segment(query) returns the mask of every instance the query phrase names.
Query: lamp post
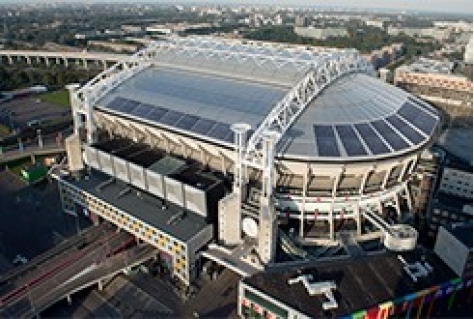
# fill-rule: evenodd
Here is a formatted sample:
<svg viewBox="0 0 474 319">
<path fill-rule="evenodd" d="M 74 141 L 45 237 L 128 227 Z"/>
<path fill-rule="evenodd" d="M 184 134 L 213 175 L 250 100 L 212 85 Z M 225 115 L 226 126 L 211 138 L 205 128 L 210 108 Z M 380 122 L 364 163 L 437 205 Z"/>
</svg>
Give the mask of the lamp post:
<svg viewBox="0 0 474 319">
<path fill-rule="evenodd" d="M 43 139 L 41 133 L 41 129 L 37 129 L 37 133 L 38 143 L 39 148 L 43 148 Z"/>
</svg>

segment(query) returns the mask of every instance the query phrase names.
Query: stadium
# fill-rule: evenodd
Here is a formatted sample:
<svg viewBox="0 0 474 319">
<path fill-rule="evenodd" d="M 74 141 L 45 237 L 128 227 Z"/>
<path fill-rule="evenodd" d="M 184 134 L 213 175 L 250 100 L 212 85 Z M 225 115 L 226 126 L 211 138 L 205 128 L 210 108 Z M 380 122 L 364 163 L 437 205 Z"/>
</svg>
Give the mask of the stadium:
<svg viewBox="0 0 474 319">
<path fill-rule="evenodd" d="M 75 133 L 78 137 L 69 148 L 83 154 L 80 158 L 69 153 L 69 168 L 85 164 L 89 172 L 96 171 L 105 176 L 101 186 L 111 177 L 124 183 L 124 189 L 138 189 L 159 199 L 163 205 L 169 203 L 190 211 L 210 228 L 190 236 L 201 241 L 188 246 L 197 251 L 210 241 L 229 247 L 258 240 L 255 246 L 264 262 L 273 261 L 278 229 L 283 229 L 307 242 L 334 241 L 340 232 L 351 232 L 360 237 L 388 226 L 387 220 L 400 221 L 404 212 L 409 212 L 412 204 L 408 184 L 420 153 L 432 143 L 439 131 L 440 116 L 434 108 L 405 92 L 374 78 L 372 66 L 354 50 L 337 50 L 207 38 L 188 37 L 159 41 L 102 73 L 83 87 L 70 86 Z M 98 215 L 134 232 L 142 239 L 153 242 L 153 230 L 136 225 L 139 221 L 113 217 L 99 210 Z M 88 196 L 69 193 L 73 200 L 63 198 L 65 210 L 74 211 L 80 195 L 89 208 L 96 204 L 87 203 Z M 63 195 L 81 187 L 63 184 Z M 379 227 L 371 227 L 367 221 Z"/>
</svg>

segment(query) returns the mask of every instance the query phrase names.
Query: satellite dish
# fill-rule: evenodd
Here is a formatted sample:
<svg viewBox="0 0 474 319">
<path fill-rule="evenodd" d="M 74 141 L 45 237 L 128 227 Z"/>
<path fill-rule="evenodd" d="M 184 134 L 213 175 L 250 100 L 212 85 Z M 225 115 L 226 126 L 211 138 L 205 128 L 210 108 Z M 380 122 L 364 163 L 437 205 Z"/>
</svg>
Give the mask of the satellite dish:
<svg viewBox="0 0 474 319">
<path fill-rule="evenodd" d="M 249 217 L 247 217 L 243 219 L 242 224 L 243 232 L 248 236 L 254 238 L 256 238 L 258 234 L 258 226 L 255 220 Z"/>
</svg>

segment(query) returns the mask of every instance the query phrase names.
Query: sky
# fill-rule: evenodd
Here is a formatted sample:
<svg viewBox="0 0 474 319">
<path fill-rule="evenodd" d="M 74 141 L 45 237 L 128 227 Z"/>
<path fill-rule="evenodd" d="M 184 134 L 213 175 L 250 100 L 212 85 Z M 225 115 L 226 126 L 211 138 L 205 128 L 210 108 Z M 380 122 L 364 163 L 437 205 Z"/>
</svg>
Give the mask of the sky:
<svg viewBox="0 0 474 319">
<path fill-rule="evenodd" d="M 417 11 L 456 13 L 470 14 L 472 17 L 473 8 L 473 4 L 472 0 L 176 0 L 139 0 L 135 2 L 171 3 L 180 4 L 199 3 L 220 4 L 263 4 L 280 5 L 303 6 L 345 7 L 350 8 L 368 9 L 372 8 L 377 9 L 391 9 Z M 27 2 L 31 3 L 50 2 L 85 2 L 89 3 L 100 2 L 129 2 L 124 0 L 33 0 L 17 0 L 14 2 Z M 3 2 L 13 2 L 10 0 L 0 0 L 0 4 Z"/>
</svg>

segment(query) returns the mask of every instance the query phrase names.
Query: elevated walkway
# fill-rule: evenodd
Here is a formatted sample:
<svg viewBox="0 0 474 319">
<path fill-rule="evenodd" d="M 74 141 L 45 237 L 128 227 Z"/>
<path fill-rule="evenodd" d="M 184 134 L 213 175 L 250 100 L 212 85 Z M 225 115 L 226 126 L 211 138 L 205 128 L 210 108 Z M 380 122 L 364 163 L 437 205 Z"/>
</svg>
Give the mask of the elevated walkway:
<svg viewBox="0 0 474 319">
<path fill-rule="evenodd" d="M 412 227 L 404 224 L 390 225 L 380 216 L 376 213 L 368 210 L 361 210 L 362 215 L 366 218 L 384 233 L 384 237 L 383 241 L 386 248 L 393 251 L 406 251 L 413 250 L 416 246 L 418 236 L 418 232 Z"/>
<path fill-rule="evenodd" d="M 304 259 L 308 257 L 308 252 L 298 246 L 297 245 L 290 237 L 283 232 L 284 231 L 279 230 L 278 233 L 278 239 L 282 249 L 290 258 L 297 259 Z"/>
</svg>

